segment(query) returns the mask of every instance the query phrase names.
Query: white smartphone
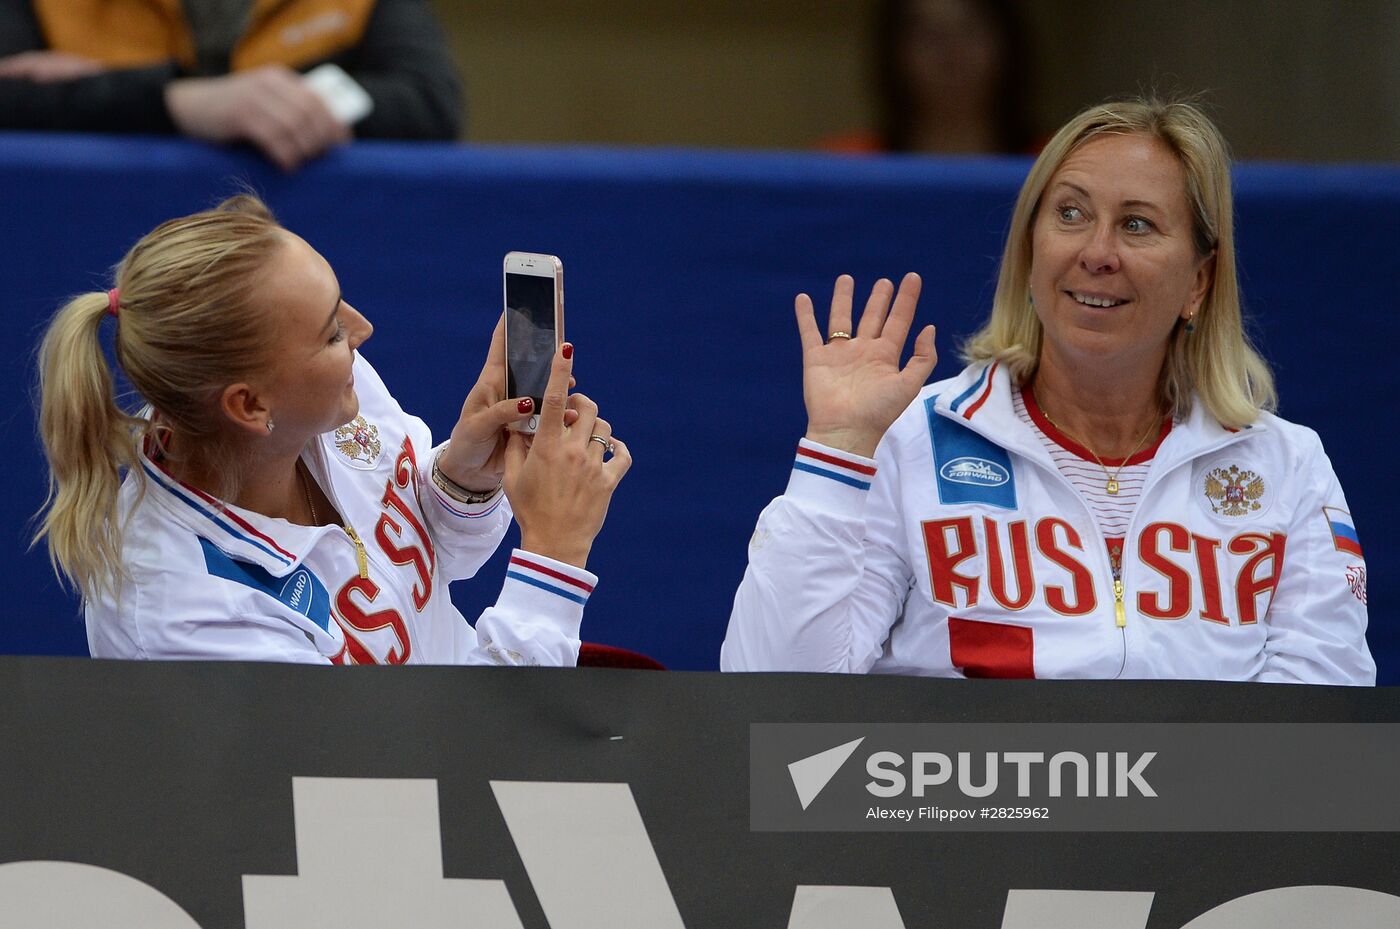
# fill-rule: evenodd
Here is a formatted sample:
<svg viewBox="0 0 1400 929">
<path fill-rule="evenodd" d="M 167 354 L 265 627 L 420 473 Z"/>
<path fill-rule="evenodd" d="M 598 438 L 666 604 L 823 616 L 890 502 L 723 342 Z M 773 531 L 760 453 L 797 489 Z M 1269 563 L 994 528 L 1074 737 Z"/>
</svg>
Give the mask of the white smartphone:
<svg viewBox="0 0 1400 929">
<path fill-rule="evenodd" d="M 543 397 L 549 378 L 555 353 L 564 340 L 564 299 L 562 263 L 557 256 L 511 251 L 504 258 L 504 310 L 506 321 L 506 378 L 508 398 L 533 398 L 535 414 L 527 420 L 513 425 L 518 432 L 535 433 Z"/>
</svg>

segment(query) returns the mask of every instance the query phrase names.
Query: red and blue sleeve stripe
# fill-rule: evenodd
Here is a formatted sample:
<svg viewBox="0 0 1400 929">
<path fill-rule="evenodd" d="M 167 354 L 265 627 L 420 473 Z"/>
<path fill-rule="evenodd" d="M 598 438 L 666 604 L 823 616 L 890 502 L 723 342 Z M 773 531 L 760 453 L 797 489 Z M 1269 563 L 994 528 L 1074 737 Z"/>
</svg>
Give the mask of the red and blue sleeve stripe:
<svg viewBox="0 0 1400 929">
<path fill-rule="evenodd" d="M 798 446 L 794 469 L 819 476 L 863 490 L 868 490 L 877 469 L 854 458 L 827 451 L 820 451 L 803 444 Z"/>
<path fill-rule="evenodd" d="M 510 558 L 506 576 L 531 586 L 544 590 L 581 605 L 586 604 L 588 597 L 593 591 L 593 585 L 564 572 L 517 554 Z"/>
</svg>

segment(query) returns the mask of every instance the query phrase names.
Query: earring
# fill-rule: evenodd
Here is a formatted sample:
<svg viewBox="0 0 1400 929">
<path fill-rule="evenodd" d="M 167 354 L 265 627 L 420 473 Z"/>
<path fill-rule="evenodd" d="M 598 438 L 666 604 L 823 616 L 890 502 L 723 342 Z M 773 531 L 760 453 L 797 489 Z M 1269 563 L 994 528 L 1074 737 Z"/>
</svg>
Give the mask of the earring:
<svg viewBox="0 0 1400 929">
<path fill-rule="evenodd" d="M 268 434 L 274 431 L 274 423 L 271 418 L 265 423 Z"/>
<path fill-rule="evenodd" d="M 1189 335 L 1195 331 L 1194 315 L 1187 318 L 1184 328 L 1185 332 Z"/>
</svg>

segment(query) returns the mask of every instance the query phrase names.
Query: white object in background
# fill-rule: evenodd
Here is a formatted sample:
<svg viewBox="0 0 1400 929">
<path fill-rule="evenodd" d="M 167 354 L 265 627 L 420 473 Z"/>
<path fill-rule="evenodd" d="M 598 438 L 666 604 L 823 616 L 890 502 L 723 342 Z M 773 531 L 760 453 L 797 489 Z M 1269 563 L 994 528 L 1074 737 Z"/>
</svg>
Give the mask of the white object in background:
<svg viewBox="0 0 1400 929">
<path fill-rule="evenodd" d="M 343 69 L 332 63 L 325 63 L 302 75 L 305 84 L 320 97 L 337 120 L 347 126 L 353 125 L 368 115 L 373 109 L 374 104 L 368 93 Z"/>
</svg>

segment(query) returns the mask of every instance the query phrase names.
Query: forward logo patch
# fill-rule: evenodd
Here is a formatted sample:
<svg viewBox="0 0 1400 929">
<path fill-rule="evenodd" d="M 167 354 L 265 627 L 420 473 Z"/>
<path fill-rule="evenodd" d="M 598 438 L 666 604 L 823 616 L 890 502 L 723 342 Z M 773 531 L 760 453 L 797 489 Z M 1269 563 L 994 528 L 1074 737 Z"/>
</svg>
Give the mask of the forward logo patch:
<svg viewBox="0 0 1400 929">
<path fill-rule="evenodd" d="M 1008 452 L 956 419 L 939 414 L 936 408 L 937 396 L 931 396 L 924 401 L 934 461 L 937 496 L 940 505 L 981 504 L 1012 510 L 1018 508 L 1012 463 Z"/>
<path fill-rule="evenodd" d="M 940 477 L 948 481 L 982 487 L 997 487 L 1007 483 L 1011 478 L 1006 469 L 997 463 L 974 457 L 960 457 L 942 466 L 939 471 Z"/>
</svg>

